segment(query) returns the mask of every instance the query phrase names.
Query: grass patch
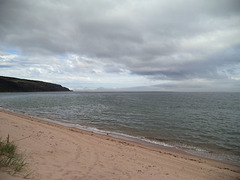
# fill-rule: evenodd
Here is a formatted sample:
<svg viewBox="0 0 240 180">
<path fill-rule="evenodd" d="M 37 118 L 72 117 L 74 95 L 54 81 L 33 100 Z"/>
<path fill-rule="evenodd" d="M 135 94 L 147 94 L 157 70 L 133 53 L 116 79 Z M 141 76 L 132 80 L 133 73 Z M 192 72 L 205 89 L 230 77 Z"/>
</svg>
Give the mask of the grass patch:
<svg viewBox="0 0 240 180">
<path fill-rule="evenodd" d="M 9 141 L 9 134 L 5 141 L 0 138 L 0 168 L 5 167 L 11 169 L 13 172 L 13 174 L 22 170 L 27 163 L 25 162 L 25 158 L 20 154 L 17 153 L 17 147 L 14 143 Z"/>
</svg>

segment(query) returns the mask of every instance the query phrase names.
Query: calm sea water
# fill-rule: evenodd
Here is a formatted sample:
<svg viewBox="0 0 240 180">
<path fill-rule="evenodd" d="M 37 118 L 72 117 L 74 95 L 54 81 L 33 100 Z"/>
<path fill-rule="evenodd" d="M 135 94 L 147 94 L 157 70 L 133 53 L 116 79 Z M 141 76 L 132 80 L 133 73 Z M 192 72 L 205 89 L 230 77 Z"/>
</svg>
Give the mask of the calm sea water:
<svg viewBox="0 0 240 180">
<path fill-rule="evenodd" d="M 64 123 L 67 125 L 102 133 L 108 133 L 113 136 L 144 141 L 169 147 L 173 147 L 189 153 L 240 165 L 240 93 L 184 93 L 156 92 L 107 93 L 60 92 L 56 93 L 4 93 L 0 94 L 0 107 L 6 109 L 36 117 L 45 120 L 52 120 Z"/>
</svg>

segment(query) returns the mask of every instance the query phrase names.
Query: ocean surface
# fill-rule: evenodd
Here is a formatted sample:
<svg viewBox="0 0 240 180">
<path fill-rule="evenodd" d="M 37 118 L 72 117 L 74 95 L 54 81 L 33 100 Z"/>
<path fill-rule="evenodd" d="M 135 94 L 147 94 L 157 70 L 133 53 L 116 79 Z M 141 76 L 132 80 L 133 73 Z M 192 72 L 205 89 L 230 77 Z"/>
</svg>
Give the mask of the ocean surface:
<svg viewBox="0 0 240 180">
<path fill-rule="evenodd" d="M 90 92 L 60 92 L 54 93 L 0 93 L 0 108 L 35 117 L 44 120 L 57 122 L 64 125 L 96 132 L 135 141 L 139 141 L 143 143 L 150 143 L 154 145 L 159 145 L 193 154 L 230 163 L 240 165 L 240 93 L 188 93 L 166 92 L 114 92 L 110 93 Z"/>
</svg>

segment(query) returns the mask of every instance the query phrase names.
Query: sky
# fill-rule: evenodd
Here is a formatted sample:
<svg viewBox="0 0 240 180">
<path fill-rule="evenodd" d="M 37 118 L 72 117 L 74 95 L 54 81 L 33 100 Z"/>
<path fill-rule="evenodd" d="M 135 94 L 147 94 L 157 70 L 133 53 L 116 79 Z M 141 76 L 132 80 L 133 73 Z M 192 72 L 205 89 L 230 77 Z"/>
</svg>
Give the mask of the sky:
<svg viewBox="0 0 240 180">
<path fill-rule="evenodd" d="M 43 0 L 39 1 L 29 0 L 0 0 L 0 75 L 51 82 L 60 84 L 74 90 L 125 90 L 160 91 L 221 91 L 240 92 L 240 0 L 173 0 L 169 1 L 163 0 Z"/>
</svg>

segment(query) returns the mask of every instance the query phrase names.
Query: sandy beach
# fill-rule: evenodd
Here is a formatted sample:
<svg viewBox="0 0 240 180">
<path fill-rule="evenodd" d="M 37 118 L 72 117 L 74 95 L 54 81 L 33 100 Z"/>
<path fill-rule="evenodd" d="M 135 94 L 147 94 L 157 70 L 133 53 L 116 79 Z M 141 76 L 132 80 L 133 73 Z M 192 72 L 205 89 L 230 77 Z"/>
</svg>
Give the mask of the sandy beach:
<svg viewBox="0 0 240 180">
<path fill-rule="evenodd" d="M 31 172 L 31 179 L 53 180 L 57 179 L 70 180 L 96 180 L 101 179 L 108 180 L 123 180 L 128 179 L 137 180 L 182 179 L 186 180 L 199 179 L 219 180 L 224 179 L 240 179 L 240 167 L 231 165 L 216 161 L 185 154 L 173 151 L 144 145 L 128 141 L 77 129 L 63 126 L 16 114 L 4 111 L 0 111 L 0 137 L 4 138 L 10 135 L 10 140 L 15 142 L 19 148 L 19 152 L 23 153 L 26 157 L 28 164 L 24 171 L 12 177 L 2 170 L 0 170 L 0 180 L 11 179 L 23 179 L 24 173 Z"/>
</svg>

